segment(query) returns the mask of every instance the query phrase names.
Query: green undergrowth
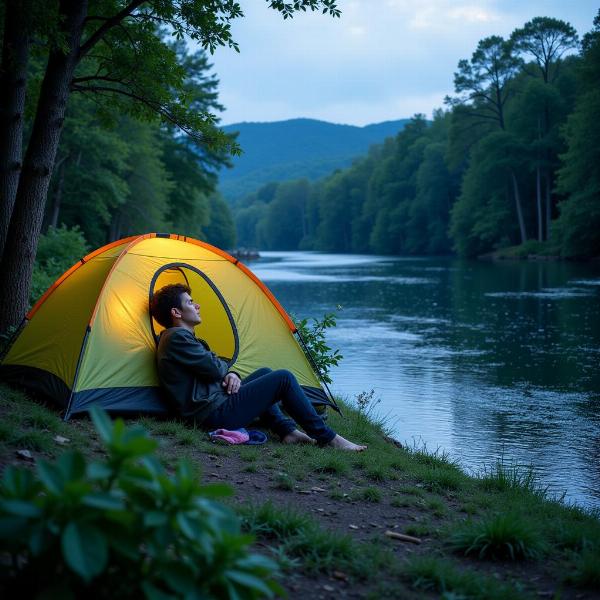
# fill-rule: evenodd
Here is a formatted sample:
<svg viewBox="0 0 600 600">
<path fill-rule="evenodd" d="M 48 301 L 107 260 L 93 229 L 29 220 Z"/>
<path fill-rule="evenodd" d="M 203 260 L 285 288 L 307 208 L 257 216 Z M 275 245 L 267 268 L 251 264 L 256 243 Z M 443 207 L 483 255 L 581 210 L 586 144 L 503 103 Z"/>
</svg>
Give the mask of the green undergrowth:
<svg viewBox="0 0 600 600">
<path fill-rule="evenodd" d="M 585 590 L 600 590 L 600 525 L 599 514 L 552 499 L 531 469 L 500 461 L 482 470 L 477 476 L 468 475 L 445 452 L 424 447 L 398 448 L 385 437 L 390 434 L 386 419 L 377 415 L 367 393 L 355 407 L 340 401 L 344 417 L 332 412 L 327 419 L 330 426 L 344 437 L 369 446 L 366 452 L 357 454 L 310 446 L 283 446 L 272 438 L 265 446 L 225 446 L 209 443 L 206 433 L 179 420 L 137 419 L 158 442 L 157 456 L 166 468 L 185 456 L 199 465 L 206 475 L 233 461 L 248 482 L 254 473 L 269 479 L 264 493 L 286 498 L 291 505 L 313 486 L 322 488 L 320 499 L 346 507 L 354 503 L 382 513 L 385 527 L 399 518 L 401 531 L 422 538 L 428 562 L 411 564 L 404 574 L 416 588 L 452 597 L 479 598 L 503 598 L 505 593 L 517 599 L 522 592 L 517 583 L 509 585 L 484 574 L 500 565 L 528 565 L 526 569 L 550 570 L 558 586 L 575 586 Z M 331 573 L 332 569 L 344 571 L 377 587 L 371 576 L 381 570 L 394 574 L 407 560 L 393 558 L 388 541 L 379 529 L 378 543 L 351 543 L 351 538 L 318 528 L 314 521 L 302 512 L 284 511 L 273 505 L 244 507 L 243 514 L 245 526 L 267 544 L 283 569 L 299 565 L 307 572 Z M 100 450 L 86 418 L 64 424 L 56 412 L 0 385 L 0 454 L 3 464 L 19 461 L 16 450 L 30 450 L 34 457 L 53 458 L 66 449 L 76 449 L 89 456 Z M 56 436 L 68 438 L 67 448 L 56 443 Z M 467 571 L 467 564 L 479 573 Z M 347 522 L 341 530 L 347 533 Z M 334 519 L 327 526 L 335 527 Z"/>
</svg>

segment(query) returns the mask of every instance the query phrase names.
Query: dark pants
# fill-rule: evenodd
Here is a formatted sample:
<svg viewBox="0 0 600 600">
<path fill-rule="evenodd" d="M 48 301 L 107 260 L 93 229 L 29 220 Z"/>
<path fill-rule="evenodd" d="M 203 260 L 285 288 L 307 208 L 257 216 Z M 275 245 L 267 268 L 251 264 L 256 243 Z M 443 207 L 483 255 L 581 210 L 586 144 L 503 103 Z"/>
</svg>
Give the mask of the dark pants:
<svg viewBox="0 0 600 600">
<path fill-rule="evenodd" d="M 296 428 L 296 422 L 314 439 L 321 445 L 330 442 L 335 436 L 335 432 L 326 426 L 322 418 L 318 415 L 293 374 L 286 370 L 271 371 L 267 367 L 256 371 L 243 380 L 238 392 L 229 396 L 226 401 L 203 421 L 203 427 L 211 429 L 221 428 L 230 429 L 237 429 L 248 426 L 257 417 L 270 429 L 282 439 Z M 286 417 L 281 410 L 279 402 L 291 418 Z"/>
</svg>

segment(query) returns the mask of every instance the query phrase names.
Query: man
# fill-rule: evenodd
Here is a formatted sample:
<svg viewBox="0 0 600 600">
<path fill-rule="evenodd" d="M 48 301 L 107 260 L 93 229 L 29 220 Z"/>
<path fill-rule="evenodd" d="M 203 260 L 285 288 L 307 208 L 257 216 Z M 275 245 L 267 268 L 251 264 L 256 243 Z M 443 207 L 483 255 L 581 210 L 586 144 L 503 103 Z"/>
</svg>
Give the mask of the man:
<svg viewBox="0 0 600 600">
<path fill-rule="evenodd" d="M 285 370 L 272 371 L 266 368 L 259 369 L 242 381 L 235 371 L 230 370 L 226 362 L 213 353 L 205 342 L 195 337 L 194 327 L 201 323 L 200 306 L 192 299 L 190 287 L 180 284 L 172 284 L 157 290 L 151 301 L 151 314 L 165 329 L 160 336 L 157 353 L 158 374 L 162 385 L 173 405 L 177 407 L 181 415 L 209 429 L 236 429 L 247 426 L 258 416 L 285 443 L 312 443 L 352 451 L 365 451 L 366 446 L 357 445 L 336 434 L 316 412 L 292 373 Z M 291 419 L 285 416 L 279 406 L 279 401 L 283 406 Z M 296 421 L 306 432 L 297 429 Z"/>
</svg>

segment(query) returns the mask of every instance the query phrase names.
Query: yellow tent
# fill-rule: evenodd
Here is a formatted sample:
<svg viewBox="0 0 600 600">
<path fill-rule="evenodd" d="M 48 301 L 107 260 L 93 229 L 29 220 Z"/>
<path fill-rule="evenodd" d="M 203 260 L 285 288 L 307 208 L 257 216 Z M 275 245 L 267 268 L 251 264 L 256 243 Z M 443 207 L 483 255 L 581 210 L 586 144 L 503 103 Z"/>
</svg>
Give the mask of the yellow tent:
<svg viewBox="0 0 600 600">
<path fill-rule="evenodd" d="M 169 283 L 182 282 L 190 286 L 193 296 L 201 305 L 203 321 L 196 329 L 196 336 L 207 341 L 213 351 L 228 361 L 242 377 L 261 367 L 284 368 L 293 372 L 315 405 L 331 405 L 310 363 L 294 335 L 297 331 L 291 319 L 265 285 L 243 264 L 218 248 L 185 236 L 152 233 L 119 240 L 94 251 L 64 273 L 46 292 L 29 312 L 0 366 L 0 379 L 52 399 L 64 409 L 66 418 L 97 404 L 110 411 L 127 412 L 168 413 L 168 407 L 163 400 L 155 368 L 156 339 L 162 328 L 149 314 L 149 301 L 154 291 Z"/>
</svg>

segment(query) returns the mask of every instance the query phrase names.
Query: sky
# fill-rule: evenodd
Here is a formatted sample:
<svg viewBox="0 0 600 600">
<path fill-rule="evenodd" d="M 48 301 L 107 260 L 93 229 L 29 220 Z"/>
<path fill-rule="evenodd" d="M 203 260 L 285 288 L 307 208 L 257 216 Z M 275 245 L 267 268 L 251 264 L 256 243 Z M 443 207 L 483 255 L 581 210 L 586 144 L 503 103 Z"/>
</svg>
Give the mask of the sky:
<svg viewBox="0 0 600 600">
<path fill-rule="evenodd" d="M 279 13 L 269 8 L 266 0 L 240 0 L 245 17 L 234 21 L 232 27 L 233 36 L 240 46 L 240 54 L 229 48 L 219 48 L 211 58 L 213 69 L 219 80 L 219 97 L 226 110 L 219 115 L 222 125 L 246 121 L 268 122 L 301 117 L 362 126 L 367 124 L 410 117 L 418 112 L 430 116 L 435 108 L 443 107 L 443 98 L 453 92 L 453 74 L 460 59 L 470 57 L 480 39 L 492 35 L 507 36 L 535 16 L 549 16 L 570 22 L 581 35 L 590 30 L 600 5 L 596 0 L 337 0 L 343 15 L 339 19 L 318 13 L 302 13 L 284 21 Z"/>
</svg>

